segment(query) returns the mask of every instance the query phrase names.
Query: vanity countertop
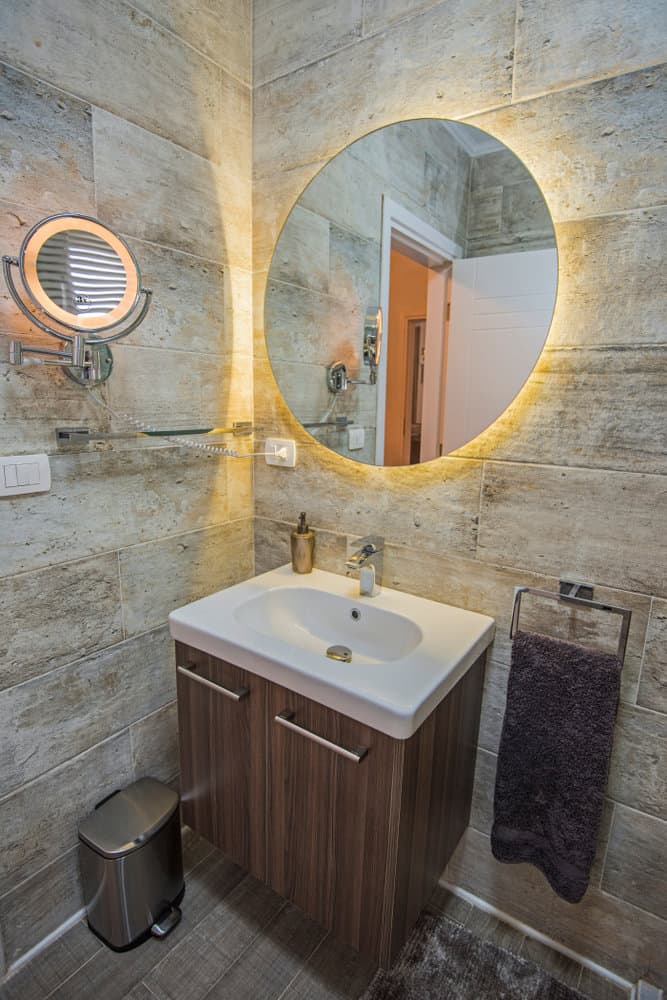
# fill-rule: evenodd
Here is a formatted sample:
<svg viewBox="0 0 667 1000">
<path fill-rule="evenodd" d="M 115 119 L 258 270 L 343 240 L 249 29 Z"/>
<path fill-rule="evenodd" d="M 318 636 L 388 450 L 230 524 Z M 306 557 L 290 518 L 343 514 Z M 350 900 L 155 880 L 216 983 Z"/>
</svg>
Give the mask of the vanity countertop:
<svg viewBox="0 0 667 1000">
<path fill-rule="evenodd" d="M 493 618 L 384 587 L 376 597 L 359 597 L 359 580 L 317 569 L 300 576 L 287 565 L 255 577 L 173 611 L 169 617 L 171 636 L 176 640 L 233 663 L 398 739 L 408 739 L 492 642 L 495 628 Z M 337 644 L 351 649 L 351 662 L 341 662 L 326 656 L 327 647 Z"/>
</svg>

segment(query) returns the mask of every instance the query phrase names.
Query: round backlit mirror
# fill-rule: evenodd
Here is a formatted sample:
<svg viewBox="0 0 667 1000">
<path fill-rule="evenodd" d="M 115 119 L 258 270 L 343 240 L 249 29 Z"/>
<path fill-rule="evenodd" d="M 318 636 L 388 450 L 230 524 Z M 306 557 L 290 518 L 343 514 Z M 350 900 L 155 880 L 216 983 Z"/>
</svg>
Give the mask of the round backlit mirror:
<svg viewBox="0 0 667 1000">
<path fill-rule="evenodd" d="M 532 371 L 547 337 L 556 296 L 557 252 L 551 216 L 534 178 L 514 153 L 487 133 L 466 124 L 425 118 L 391 125 L 361 138 L 332 159 L 312 180 L 290 213 L 277 243 L 268 277 L 264 316 L 267 349 L 276 380 L 292 413 L 315 438 L 340 454 L 366 463 L 391 466 L 413 464 L 445 455 L 476 437 L 508 407 Z"/>
<path fill-rule="evenodd" d="M 138 265 L 129 247 L 120 237 L 96 220 L 79 215 L 58 215 L 43 220 L 31 229 L 23 241 L 19 257 L 20 274 L 26 291 L 34 305 L 52 319 L 70 329 L 91 333 L 99 333 L 119 325 L 134 311 L 140 296 L 140 277 Z"/>
</svg>

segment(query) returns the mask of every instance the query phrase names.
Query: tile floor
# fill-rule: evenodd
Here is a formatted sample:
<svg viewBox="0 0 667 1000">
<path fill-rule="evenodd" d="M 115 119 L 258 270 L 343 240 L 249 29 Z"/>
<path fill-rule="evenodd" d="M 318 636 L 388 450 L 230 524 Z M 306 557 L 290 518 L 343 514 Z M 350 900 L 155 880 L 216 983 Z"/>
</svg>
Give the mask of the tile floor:
<svg viewBox="0 0 667 1000">
<path fill-rule="evenodd" d="M 118 955 L 101 944 L 81 921 L 0 986 L 0 1000 L 237 1000 L 358 1000 L 376 973 L 374 965 L 335 940 L 300 911 L 242 870 L 190 831 L 184 841 L 187 886 L 181 925 L 164 941 L 151 939 L 137 949 Z M 558 979 L 594 1000 L 627 1000 L 627 995 L 602 979 L 442 889 L 437 889 L 430 905 L 481 938 L 540 965 Z M 467 997 L 446 1000 L 475 1000 Z"/>
</svg>

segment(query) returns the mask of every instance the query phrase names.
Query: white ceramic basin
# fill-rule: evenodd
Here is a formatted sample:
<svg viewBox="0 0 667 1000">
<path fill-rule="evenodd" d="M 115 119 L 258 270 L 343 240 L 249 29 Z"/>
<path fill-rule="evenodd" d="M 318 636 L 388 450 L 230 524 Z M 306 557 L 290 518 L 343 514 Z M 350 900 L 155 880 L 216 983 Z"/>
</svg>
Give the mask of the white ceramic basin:
<svg viewBox="0 0 667 1000">
<path fill-rule="evenodd" d="M 306 575 L 294 575 L 289 564 L 173 611 L 168 620 L 173 638 L 240 666 L 399 739 L 409 738 L 493 640 L 494 620 L 486 616 L 386 588 L 375 598 L 360 597 L 358 580 L 318 570 Z M 350 662 L 335 661 L 326 656 L 327 647 L 335 644 L 348 646 L 353 656 Z"/>
<path fill-rule="evenodd" d="M 267 590 L 240 604 L 235 611 L 235 617 L 238 622 L 263 635 L 280 639 L 299 648 L 320 655 L 332 644 L 342 644 L 350 648 L 355 663 L 380 663 L 401 659 L 413 651 L 422 641 L 423 634 L 419 626 L 404 615 L 365 603 L 308 586 L 278 587 Z"/>
</svg>

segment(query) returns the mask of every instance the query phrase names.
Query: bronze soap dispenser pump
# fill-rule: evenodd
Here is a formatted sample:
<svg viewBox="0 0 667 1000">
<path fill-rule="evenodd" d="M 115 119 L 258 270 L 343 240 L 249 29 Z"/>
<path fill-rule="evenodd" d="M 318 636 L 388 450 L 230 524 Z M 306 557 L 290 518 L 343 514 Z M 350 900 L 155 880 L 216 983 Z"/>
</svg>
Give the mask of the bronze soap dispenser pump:
<svg viewBox="0 0 667 1000">
<path fill-rule="evenodd" d="M 296 529 L 291 532 L 291 555 L 293 572 L 303 574 L 312 572 L 313 564 L 315 533 L 306 525 L 306 512 L 301 512 Z"/>
</svg>

